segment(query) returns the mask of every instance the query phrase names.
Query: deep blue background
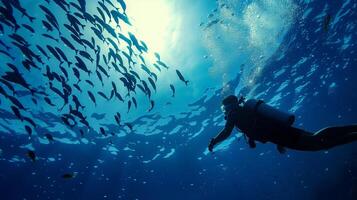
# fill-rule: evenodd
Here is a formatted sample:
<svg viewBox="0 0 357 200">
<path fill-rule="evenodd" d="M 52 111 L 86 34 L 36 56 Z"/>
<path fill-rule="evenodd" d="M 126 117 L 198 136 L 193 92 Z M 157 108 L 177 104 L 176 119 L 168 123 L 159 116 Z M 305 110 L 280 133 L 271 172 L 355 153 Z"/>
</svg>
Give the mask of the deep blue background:
<svg viewBox="0 0 357 200">
<path fill-rule="evenodd" d="M 46 162 L 40 159 L 34 163 L 13 163 L 2 160 L 0 164 L 0 199 L 175 199 L 285 199 L 297 200 L 334 199 L 357 199 L 357 153 L 356 142 L 324 152 L 305 152 L 289 151 L 281 156 L 272 144 L 258 145 L 256 149 L 249 150 L 243 139 L 233 143 L 227 151 L 202 156 L 202 150 L 206 148 L 208 141 L 222 127 L 214 126 L 211 119 L 203 134 L 192 140 L 188 140 L 188 134 L 168 135 L 166 140 L 162 142 L 162 135 L 145 136 L 133 134 L 114 141 L 117 146 L 122 147 L 133 142 L 142 141 L 135 148 L 135 152 L 121 152 L 116 156 L 107 155 L 102 148 L 108 141 L 98 141 L 96 145 L 69 145 L 57 143 L 49 145 L 34 144 L 39 157 L 51 156 L 56 158 L 57 162 Z M 325 126 L 357 123 L 357 86 L 356 77 L 357 73 L 356 38 L 356 1 L 352 0 L 348 5 L 350 12 L 338 21 L 333 31 L 325 32 L 317 29 L 323 26 L 311 17 L 323 10 L 325 1 L 315 1 L 308 4 L 298 3 L 301 8 L 312 8 L 313 12 L 305 20 L 301 19 L 302 11 L 282 42 L 281 48 L 286 49 L 285 56 L 279 60 L 280 54 L 278 50 L 268 61 L 258 82 L 262 84 L 256 89 L 257 93 L 267 91 L 259 98 L 270 100 L 277 94 L 276 89 L 285 81 L 307 73 L 313 64 L 317 64 L 316 72 L 305 81 L 310 81 L 309 85 L 303 89 L 304 100 L 301 108 L 295 113 L 298 118 L 296 124 L 310 131 L 315 131 Z M 8 158 L 12 155 L 25 156 L 26 150 L 17 148 L 28 139 L 9 132 L 1 134 L 0 146 L 4 151 L 3 157 Z M 168 159 L 161 159 L 145 164 L 140 156 L 150 155 L 157 145 L 176 148 L 175 154 Z M 216 90 L 216 94 L 204 103 L 198 105 L 208 109 L 193 119 L 202 121 L 216 113 L 221 99 L 220 92 Z M 280 108 L 285 110 L 291 108 L 298 97 L 292 92 L 283 97 Z M 327 12 L 334 17 L 340 9 L 344 1 L 329 1 Z M 344 35 L 352 35 L 350 46 L 344 51 L 340 51 L 341 43 L 334 44 L 330 41 L 343 40 Z M 179 124 L 187 125 L 190 118 L 174 120 L 161 128 L 169 131 Z M 61 175 L 69 171 L 79 172 L 78 176 L 71 180 L 62 180 Z M 298 68 L 295 75 L 291 74 L 292 67 L 303 57 L 308 57 L 307 61 Z M 289 66 L 282 76 L 274 79 L 274 74 L 285 65 Z M 283 92 L 294 91 L 301 83 L 295 85 L 292 80 Z M 334 90 L 329 89 L 329 84 L 322 84 L 323 80 L 329 83 L 335 82 L 338 87 Z M 321 79 L 321 75 L 330 74 L 326 79 Z M 243 89 L 240 93 L 247 94 L 251 92 Z M 237 84 L 238 76 L 236 80 L 232 80 L 232 85 Z M 347 24 L 352 24 L 353 28 L 347 28 Z M 147 118 L 161 117 L 156 115 Z M 146 146 L 143 142 L 150 142 Z M 101 164 L 98 159 L 105 162 Z M 273 82 L 273 86 L 267 84 Z M 318 95 L 312 95 L 317 91 Z"/>
</svg>

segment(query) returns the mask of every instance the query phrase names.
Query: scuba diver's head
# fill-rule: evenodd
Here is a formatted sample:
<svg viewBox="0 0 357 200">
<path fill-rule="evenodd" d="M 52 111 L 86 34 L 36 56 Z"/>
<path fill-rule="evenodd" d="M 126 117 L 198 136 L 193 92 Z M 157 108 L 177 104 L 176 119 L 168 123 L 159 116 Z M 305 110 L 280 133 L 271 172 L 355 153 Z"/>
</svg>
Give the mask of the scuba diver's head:
<svg viewBox="0 0 357 200">
<path fill-rule="evenodd" d="M 225 116 L 226 116 L 232 111 L 236 109 L 241 106 L 241 104 L 245 102 L 245 99 L 242 95 L 238 100 L 237 96 L 233 95 L 229 95 L 231 96 L 227 96 L 224 100 L 223 98 L 221 109 Z"/>
<path fill-rule="evenodd" d="M 237 108 L 238 105 L 239 107 L 239 102 L 238 98 L 234 95 L 231 95 L 229 96 L 224 99 L 223 98 L 221 109 L 224 114 L 227 115 L 233 110 Z"/>
</svg>

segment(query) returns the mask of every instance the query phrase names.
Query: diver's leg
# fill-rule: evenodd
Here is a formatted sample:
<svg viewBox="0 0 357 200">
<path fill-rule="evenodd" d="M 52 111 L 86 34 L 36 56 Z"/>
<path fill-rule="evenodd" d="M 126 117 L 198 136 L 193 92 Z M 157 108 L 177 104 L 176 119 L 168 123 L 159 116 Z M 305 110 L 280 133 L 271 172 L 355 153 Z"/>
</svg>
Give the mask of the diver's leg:
<svg viewBox="0 0 357 200">
<path fill-rule="evenodd" d="M 323 129 L 319 131 L 315 134 L 311 136 L 307 135 L 302 136 L 299 142 L 300 143 L 300 147 L 305 148 L 303 149 L 313 151 L 324 150 L 329 149 L 337 146 L 347 144 L 352 142 L 357 141 L 357 125 L 353 125 L 351 126 L 335 127 L 331 127 Z"/>
<path fill-rule="evenodd" d="M 325 147 L 327 149 L 332 148 L 336 146 L 347 144 L 352 142 L 357 141 L 357 132 L 353 132 L 349 133 L 346 133 L 339 135 L 336 137 L 322 137 L 319 139 L 323 141 L 322 143 Z"/>
<path fill-rule="evenodd" d="M 272 142 L 285 147 L 297 150 L 306 151 L 314 151 L 325 150 L 336 146 L 345 144 L 350 143 L 357 140 L 357 125 L 351 125 L 349 126 L 331 127 L 325 128 L 313 134 L 297 128 L 291 127 L 289 129 L 285 130 L 286 134 L 278 134 L 279 137 L 273 139 Z M 288 138 L 285 136 L 289 136 Z"/>
<path fill-rule="evenodd" d="M 314 135 L 319 136 L 325 135 L 322 137 L 338 137 L 342 135 L 347 135 L 352 132 L 357 132 L 357 125 L 346 125 L 348 126 L 343 126 L 329 127 L 322 129 L 315 133 Z"/>
<path fill-rule="evenodd" d="M 279 146 L 286 147 L 290 149 L 298 150 L 303 151 L 314 151 L 321 150 L 318 145 L 315 145 L 319 142 L 317 138 L 318 137 L 313 136 L 313 133 L 311 133 L 301 129 L 293 127 L 289 127 L 288 129 L 284 129 L 283 132 L 281 131 L 275 133 L 277 134 L 273 134 L 277 137 L 271 138 L 271 141 Z"/>
</svg>

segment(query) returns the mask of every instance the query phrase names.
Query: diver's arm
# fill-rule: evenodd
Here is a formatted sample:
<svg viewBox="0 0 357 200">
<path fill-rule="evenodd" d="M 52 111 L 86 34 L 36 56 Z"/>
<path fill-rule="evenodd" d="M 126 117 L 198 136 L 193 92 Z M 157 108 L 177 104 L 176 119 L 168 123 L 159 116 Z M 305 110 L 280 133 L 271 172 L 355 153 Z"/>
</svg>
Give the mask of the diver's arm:
<svg viewBox="0 0 357 200">
<path fill-rule="evenodd" d="M 250 138 L 249 137 L 248 142 L 250 148 L 255 148 L 256 146 L 255 140 L 254 140 Z"/>
<path fill-rule="evenodd" d="M 228 126 L 228 127 L 226 126 L 214 139 L 214 144 L 215 144 L 219 143 L 223 141 L 229 137 L 234 127 L 233 125 L 232 127 Z"/>
<path fill-rule="evenodd" d="M 228 119 L 226 123 L 225 127 L 214 139 L 213 137 L 209 145 L 209 151 L 212 151 L 214 146 L 219 143 L 223 141 L 229 137 L 234 127 L 234 123 L 233 121 Z"/>
</svg>

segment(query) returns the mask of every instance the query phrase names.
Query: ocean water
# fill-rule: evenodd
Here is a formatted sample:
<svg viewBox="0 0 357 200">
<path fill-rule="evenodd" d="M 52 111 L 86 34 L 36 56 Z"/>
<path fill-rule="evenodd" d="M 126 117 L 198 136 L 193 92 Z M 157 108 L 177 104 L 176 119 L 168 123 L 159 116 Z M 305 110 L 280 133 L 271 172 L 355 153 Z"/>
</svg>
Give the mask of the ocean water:
<svg viewBox="0 0 357 200">
<path fill-rule="evenodd" d="M 282 155 L 272 143 L 257 143 L 256 149 L 250 149 L 239 131 L 235 130 L 227 140 L 216 147 L 213 154 L 207 151 L 208 142 L 224 127 L 225 120 L 220 108 L 223 98 L 231 94 L 264 100 L 268 104 L 297 116 L 294 126 L 313 132 L 325 127 L 357 123 L 357 106 L 356 1 L 268 0 L 126 0 L 69 0 L 0 0 L 0 176 L 0 199 L 65 199 L 126 199 L 130 200 L 183 199 L 272 199 L 310 200 L 329 199 L 357 199 L 357 153 L 356 142 L 324 151 L 308 152 L 289 150 Z"/>
</svg>

